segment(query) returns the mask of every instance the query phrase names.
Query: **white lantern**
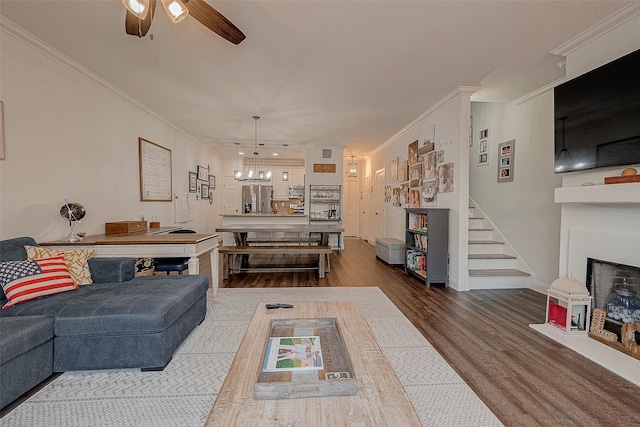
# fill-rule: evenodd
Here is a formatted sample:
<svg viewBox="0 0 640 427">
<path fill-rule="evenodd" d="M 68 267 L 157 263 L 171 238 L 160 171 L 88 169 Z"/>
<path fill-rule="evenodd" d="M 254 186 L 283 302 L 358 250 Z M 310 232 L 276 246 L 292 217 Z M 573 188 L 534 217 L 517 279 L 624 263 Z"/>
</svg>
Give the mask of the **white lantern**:
<svg viewBox="0 0 640 427">
<path fill-rule="evenodd" d="M 587 334 L 590 322 L 591 310 L 591 297 L 585 285 L 578 281 L 570 277 L 556 279 L 547 291 L 548 291 L 545 323 L 567 334 Z"/>
</svg>

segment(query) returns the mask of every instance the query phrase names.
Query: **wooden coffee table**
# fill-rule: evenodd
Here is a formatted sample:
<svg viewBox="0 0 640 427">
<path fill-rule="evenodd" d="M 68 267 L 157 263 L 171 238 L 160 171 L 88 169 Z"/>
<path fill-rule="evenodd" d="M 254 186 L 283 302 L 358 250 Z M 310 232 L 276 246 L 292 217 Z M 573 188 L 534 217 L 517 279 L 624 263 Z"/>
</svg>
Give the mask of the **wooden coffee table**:
<svg viewBox="0 0 640 427">
<path fill-rule="evenodd" d="M 351 301 L 334 302 L 296 302 L 293 309 L 266 309 L 264 303 L 258 306 L 204 426 L 336 426 L 359 425 L 392 426 L 422 426 L 419 419 L 390 364 L 384 356 L 364 318 L 358 309 L 356 303 Z M 314 397 L 301 399 L 255 400 L 253 396 L 253 387 L 263 360 L 263 352 L 272 319 L 285 319 L 289 318 L 336 318 L 357 380 L 357 394 L 353 396 Z"/>
</svg>

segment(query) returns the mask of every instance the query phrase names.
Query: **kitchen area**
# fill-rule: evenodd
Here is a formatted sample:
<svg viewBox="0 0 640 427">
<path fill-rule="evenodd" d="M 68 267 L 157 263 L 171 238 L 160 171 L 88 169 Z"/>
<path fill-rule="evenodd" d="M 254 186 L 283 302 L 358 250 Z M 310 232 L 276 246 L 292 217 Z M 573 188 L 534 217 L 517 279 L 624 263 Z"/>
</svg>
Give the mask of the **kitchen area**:
<svg viewBox="0 0 640 427">
<path fill-rule="evenodd" d="M 329 244 L 332 248 L 338 250 L 343 249 L 341 222 L 342 202 L 342 173 L 343 169 L 342 148 L 320 148 L 314 147 L 305 150 L 305 159 L 290 159 L 287 165 L 271 159 L 264 165 L 265 173 L 263 178 L 248 179 L 248 171 L 251 165 L 248 161 L 240 163 L 238 169 L 233 169 L 234 162 L 226 162 L 223 178 L 223 197 L 221 214 L 223 227 L 235 225 L 262 226 L 272 224 L 278 227 L 279 231 L 259 233 L 263 238 L 265 234 L 280 238 L 289 234 L 280 227 L 288 224 L 298 226 L 304 224 L 316 227 L 329 226 L 338 231 L 330 235 Z M 233 244 L 233 236 L 226 233 L 225 244 Z M 330 157 L 326 157 L 329 151 Z"/>
</svg>

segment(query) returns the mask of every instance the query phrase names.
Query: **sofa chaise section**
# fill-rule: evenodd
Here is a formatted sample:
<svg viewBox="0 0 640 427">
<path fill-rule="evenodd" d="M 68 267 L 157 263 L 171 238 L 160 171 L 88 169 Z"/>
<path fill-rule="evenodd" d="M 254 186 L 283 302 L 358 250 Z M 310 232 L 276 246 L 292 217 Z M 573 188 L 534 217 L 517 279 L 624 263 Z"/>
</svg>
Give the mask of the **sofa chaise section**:
<svg viewBox="0 0 640 427">
<path fill-rule="evenodd" d="M 4 407 L 46 379 L 53 374 L 53 341 L 54 335 L 53 328 L 54 318 L 45 316 L 23 316 L 25 317 L 0 318 L 0 408 Z"/>
<path fill-rule="evenodd" d="M 94 283 L 80 286 L 77 290 L 70 291 L 28 301 L 0 311 L 0 318 L 21 318 L 25 316 L 50 316 L 53 323 L 53 351 L 52 364 L 54 373 L 72 370 L 127 368 L 162 369 L 171 359 L 174 352 L 194 328 L 204 319 L 206 312 L 206 295 L 209 285 L 207 276 L 196 275 L 134 277 L 134 260 L 130 258 L 90 258 L 88 262 Z M 28 236 L 0 241 L 0 261 L 19 261 L 27 258 L 24 246 L 37 246 L 36 241 Z M 0 288 L 0 300 L 7 301 Z"/>
<path fill-rule="evenodd" d="M 75 370 L 124 368 L 162 369 L 171 359 L 174 352 L 195 326 L 203 321 L 206 311 L 206 292 L 208 288 L 208 279 L 204 276 L 171 276 L 139 277 L 123 283 L 98 283 L 82 286 L 77 290 L 23 303 L 4 311 L 2 315 L 19 316 L 45 315 L 54 317 L 54 373 Z"/>
</svg>

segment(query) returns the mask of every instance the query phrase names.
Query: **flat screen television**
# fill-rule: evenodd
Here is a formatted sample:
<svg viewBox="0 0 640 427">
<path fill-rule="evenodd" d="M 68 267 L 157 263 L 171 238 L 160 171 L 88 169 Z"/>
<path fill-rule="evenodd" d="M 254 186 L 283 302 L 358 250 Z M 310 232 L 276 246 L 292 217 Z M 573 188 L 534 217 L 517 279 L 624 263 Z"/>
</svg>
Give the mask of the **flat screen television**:
<svg viewBox="0 0 640 427">
<path fill-rule="evenodd" d="M 561 173 L 605 167 L 630 165 L 640 163 L 640 49 L 562 84 L 554 88 L 555 173 Z"/>
</svg>

